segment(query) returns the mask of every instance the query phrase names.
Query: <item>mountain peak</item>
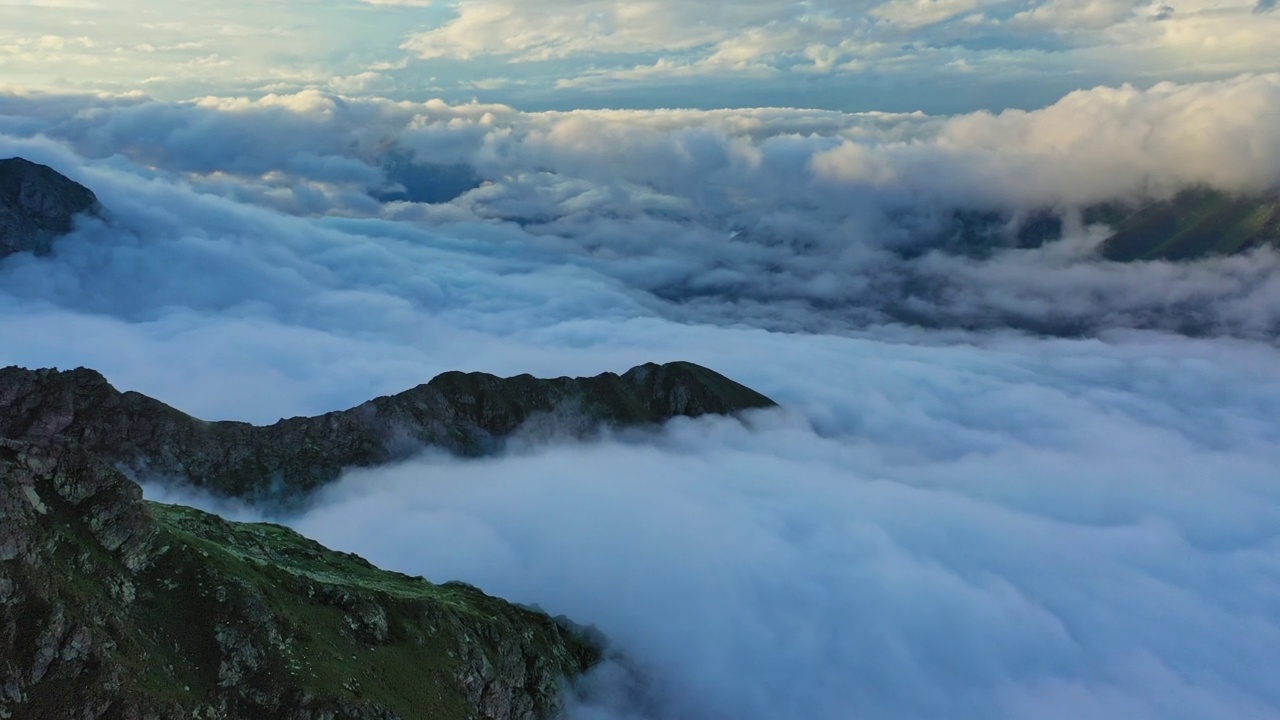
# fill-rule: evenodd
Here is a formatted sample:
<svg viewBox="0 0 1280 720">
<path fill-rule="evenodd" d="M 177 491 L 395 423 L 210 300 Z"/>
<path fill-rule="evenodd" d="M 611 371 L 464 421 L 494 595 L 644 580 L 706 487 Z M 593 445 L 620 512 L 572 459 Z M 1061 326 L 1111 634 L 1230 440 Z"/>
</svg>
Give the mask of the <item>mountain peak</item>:
<svg viewBox="0 0 1280 720">
<path fill-rule="evenodd" d="M 41 255 L 50 253 L 55 239 L 72 231 L 76 217 L 83 214 L 96 214 L 101 212 L 101 205 L 92 191 L 49 167 L 20 157 L 0 159 L 0 258 L 17 252 L 30 252 Z"/>
</svg>

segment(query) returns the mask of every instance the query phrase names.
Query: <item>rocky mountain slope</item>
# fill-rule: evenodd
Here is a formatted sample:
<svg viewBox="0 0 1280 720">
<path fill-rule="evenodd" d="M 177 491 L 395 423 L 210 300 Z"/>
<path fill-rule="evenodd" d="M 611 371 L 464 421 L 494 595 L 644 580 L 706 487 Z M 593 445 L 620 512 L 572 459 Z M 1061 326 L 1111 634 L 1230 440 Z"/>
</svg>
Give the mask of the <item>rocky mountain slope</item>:
<svg viewBox="0 0 1280 720">
<path fill-rule="evenodd" d="M 586 436 L 602 426 L 631 427 L 659 423 L 675 417 L 730 413 L 775 405 L 771 399 L 701 366 L 679 363 L 640 366 L 620 375 L 609 373 L 590 378 L 537 379 L 527 375 L 504 379 L 481 373 L 447 373 L 409 391 L 317 417 L 287 419 L 265 428 L 237 422 L 204 422 L 141 394 L 116 390 L 99 374 L 86 368 L 65 372 L 11 368 L 0 370 L 0 437 L 24 442 L 59 438 L 74 443 L 101 460 L 153 477 L 177 477 L 221 494 L 265 500 L 287 499 L 336 479 L 344 467 L 381 465 L 431 445 L 462 456 L 495 453 L 515 434 Z"/>
<path fill-rule="evenodd" d="M 281 526 L 235 524 L 192 509 L 144 502 L 137 486 L 107 464 L 69 443 L 0 441 L 0 718 L 31 720 L 158 720 L 172 718 L 316 720 L 383 720 L 421 718 L 532 720 L 554 716 L 561 699 L 561 683 L 591 667 L 601 657 L 598 645 L 562 621 L 508 604 L 465 585 L 432 585 L 422 579 L 377 570 L 356 556 L 329 551 Z"/>
<path fill-rule="evenodd" d="M 38 255 L 50 253 L 53 240 L 73 230 L 76 215 L 101 213 L 101 207 L 93 192 L 46 166 L 20 158 L 0 159 L 0 258 L 18 252 L 31 252 Z"/>
</svg>

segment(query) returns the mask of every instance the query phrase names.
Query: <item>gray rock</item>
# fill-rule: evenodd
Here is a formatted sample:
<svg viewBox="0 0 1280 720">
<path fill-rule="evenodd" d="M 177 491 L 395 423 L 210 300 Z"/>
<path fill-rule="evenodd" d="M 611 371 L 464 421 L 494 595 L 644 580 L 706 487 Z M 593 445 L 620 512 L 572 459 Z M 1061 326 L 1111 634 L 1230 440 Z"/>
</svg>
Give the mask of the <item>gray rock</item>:
<svg viewBox="0 0 1280 720">
<path fill-rule="evenodd" d="M 54 239 L 73 231 L 76 217 L 85 214 L 99 214 L 103 209 L 93 192 L 49 167 L 20 158 L 0 159 L 0 258 L 19 252 L 29 252 L 39 255 L 51 253 Z"/>
</svg>

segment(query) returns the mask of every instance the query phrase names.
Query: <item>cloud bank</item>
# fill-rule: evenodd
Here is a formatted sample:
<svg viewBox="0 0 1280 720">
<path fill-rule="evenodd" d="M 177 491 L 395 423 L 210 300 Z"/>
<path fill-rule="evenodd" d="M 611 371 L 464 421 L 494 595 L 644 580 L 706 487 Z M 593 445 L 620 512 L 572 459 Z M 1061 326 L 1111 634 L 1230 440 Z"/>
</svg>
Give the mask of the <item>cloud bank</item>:
<svg viewBox="0 0 1280 720">
<path fill-rule="evenodd" d="M 1280 645 L 1277 561 L 1280 497 L 1273 470 L 1280 459 L 1280 378 L 1273 349 L 1167 338 L 1119 343 L 1014 341 L 990 347 L 918 347 L 833 338 L 763 338 L 758 357 L 776 358 L 766 370 L 743 371 L 760 385 L 783 389 L 792 409 L 731 419 L 675 422 L 659 436 L 529 450 L 498 459 L 468 462 L 428 456 L 395 468 L 351 473 L 288 524 L 313 537 L 405 572 L 474 583 L 494 593 L 598 625 L 648 678 L 647 695 L 606 676 L 595 680 L 573 718 L 1072 718 L 1271 718 L 1280 713 L 1280 687 L 1271 671 Z M 188 500 L 183 494 L 152 487 L 152 498 Z"/>
<path fill-rule="evenodd" d="M 1280 328 L 1274 251 L 1185 265 L 1100 263 L 1094 250 L 1106 230 L 1081 225 L 1079 208 L 1108 199 L 1141 203 L 1199 183 L 1249 193 L 1280 185 L 1280 144 L 1270 129 L 1280 122 L 1280 76 L 1266 75 L 1216 83 L 1106 88 L 1072 94 L 1045 109 L 944 117 L 789 110 L 522 113 L 501 105 L 390 102 L 311 92 L 253 100 L 221 97 L 173 104 L 135 97 L 0 95 L 0 152 L 46 161 L 90 184 L 117 214 L 110 224 L 89 226 L 63 243 L 58 261 L 13 258 L 1 270 L 15 303 L 40 302 L 132 321 L 211 312 L 323 331 L 383 325 L 401 337 L 454 312 L 487 330 L 544 327 L 565 319 L 657 316 L 684 323 L 741 324 L 773 330 L 847 333 L 892 323 L 969 330 L 1010 328 L 1070 336 L 1133 328 L 1272 339 Z M 1047 214 L 1062 218 L 1063 238 L 1039 248 L 1018 248 L 1020 229 Z M 428 196 L 438 202 L 380 202 L 378 198 Z M 977 241 L 961 235 L 976 217 Z"/>
<path fill-rule="evenodd" d="M 0 261 L 0 364 L 99 368 L 121 388 L 142 391 L 203 417 L 261 421 L 338 409 L 418 384 L 446 369 L 576 376 L 678 358 L 706 364 L 777 399 L 788 409 L 737 420 L 678 421 L 657 435 L 525 450 L 477 463 L 428 456 L 398 467 L 351 474 L 290 523 L 323 542 L 435 580 L 457 579 L 600 626 L 651 680 L 647 698 L 603 675 L 575 708 L 575 718 L 1271 718 L 1280 716 L 1280 571 L 1278 277 L 1275 251 L 1183 264 L 1101 262 L 1094 250 L 1104 230 L 1083 225 L 1079 206 L 1105 199 L 1144 202 L 1200 182 L 1235 191 L 1263 191 L 1280 178 L 1280 76 L 1246 75 L 1228 81 L 1083 90 L 1040 110 L 943 116 L 806 110 L 521 112 L 498 104 L 395 101 L 318 92 L 168 102 L 141 96 L 0 93 L 0 153 L 48 163 L 95 189 L 112 216 L 85 223 L 45 258 L 15 255 Z M 1061 217 L 1064 237 L 1037 248 L 1018 247 L 1018 229 L 1045 212 Z M 977 223 L 986 232 L 977 248 L 957 241 L 956 222 Z"/>
</svg>

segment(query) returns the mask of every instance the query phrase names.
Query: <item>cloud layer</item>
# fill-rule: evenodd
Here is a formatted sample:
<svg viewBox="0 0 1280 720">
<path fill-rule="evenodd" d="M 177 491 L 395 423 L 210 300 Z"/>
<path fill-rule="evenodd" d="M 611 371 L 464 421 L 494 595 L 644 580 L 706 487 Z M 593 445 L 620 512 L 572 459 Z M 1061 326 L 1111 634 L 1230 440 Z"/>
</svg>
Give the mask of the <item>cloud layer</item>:
<svg viewBox="0 0 1280 720">
<path fill-rule="evenodd" d="M 1280 492 L 1273 481 L 1280 454 L 1280 379 L 1273 350 L 1164 338 L 1119 343 L 1010 341 L 983 348 L 905 346 L 871 341 L 764 336 L 753 357 L 776 359 L 754 370 L 734 368 L 751 381 L 783 395 L 792 410 L 735 419 L 672 423 L 662 435 L 529 451 L 479 463 L 428 457 L 393 468 L 352 473 L 289 524 L 322 541 L 408 573 L 460 580 L 600 626 L 650 679 L 648 703 L 632 702 L 633 687 L 598 679 L 575 718 L 1035 718 L 1271 718 L 1280 713 L 1280 687 L 1271 671 L 1280 645 L 1277 562 Z M 152 497 L 188 500 L 156 487 Z"/>
<path fill-rule="evenodd" d="M 1041 110 L 943 116 L 789 110 L 520 112 L 502 104 L 391 101 L 318 92 L 166 102 L 140 96 L 0 94 L 0 153 L 48 163 L 92 187 L 112 213 L 59 242 L 53 257 L 12 256 L 0 262 L 0 364 L 97 367 L 121 388 L 143 391 L 203 417 L 264 421 L 343 408 L 453 369 L 574 376 L 681 358 L 705 364 L 771 395 L 787 409 L 738 420 L 679 421 L 659 433 L 554 448 L 536 444 L 482 463 L 427 456 L 399 467 L 351 474 L 290 522 L 321 541 L 439 581 L 455 578 L 601 626 L 652 681 L 648 699 L 603 676 L 575 709 L 575 718 L 1278 718 L 1280 493 L 1273 480 L 1280 457 L 1280 288 L 1275 251 L 1178 265 L 1103 263 L 1093 251 L 1104 230 L 1082 226 L 1080 204 L 1165 197 L 1190 183 L 1257 192 L 1280 180 L 1280 77 L 1252 74 L 1225 81 L 1079 91 Z M 1061 215 L 1065 237 L 1037 249 L 1016 248 L 1016 230 L 1039 210 Z M 956 222 L 987 227 L 986 248 L 956 242 Z M 439 202 L 379 201 L 429 191 Z M 909 7 L 882 11 L 900 23 Z"/>
<path fill-rule="evenodd" d="M 395 102 L 310 93 L 257 100 L 214 98 L 175 104 L 136 98 L 0 95 L 0 151 L 48 162 L 92 185 L 117 215 L 108 226 L 93 225 L 62 244 L 61 263 L 15 258 L 2 271 L 14 296 L 135 321 L 182 311 L 260 316 L 313 329 L 379 324 L 414 333 L 421 311 L 461 313 L 486 326 L 535 327 L 572 317 L 655 315 L 684 322 L 749 325 L 780 330 L 851 332 L 890 323 L 969 329 L 1013 327 L 1057 334 L 1093 334 L 1130 327 L 1272 339 L 1280 327 L 1274 252 L 1183 265 L 1102 263 L 1093 252 L 1105 229 L 1080 226 L 1079 207 L 1104 200 L 1145 201 L 1201 182 L 1231 191 L 1257 191 L 1280 184 L 1280 146 L 1269 129 L 1280 123 L 1280 77 L 1268 74 L 1215 83 L 1098 89 L 1072 94 L 1043 110 L 941 117 L 786 110 L 521 113 L 500 105 Z M 1065 238 L 1041 248 L 1017 249 L 1017 228 L 1046 212 L 1062 216 Z M 416 183 L 449 203 L 378 202 Z M 979 219 L 978 245 L 957 235 L 974 216 Z M 357 307 L 378 308 L 375 320 L 358 320 Z M 581 289 L 581 299 L 565 292 L 565 282 Z"/>
</svg>

